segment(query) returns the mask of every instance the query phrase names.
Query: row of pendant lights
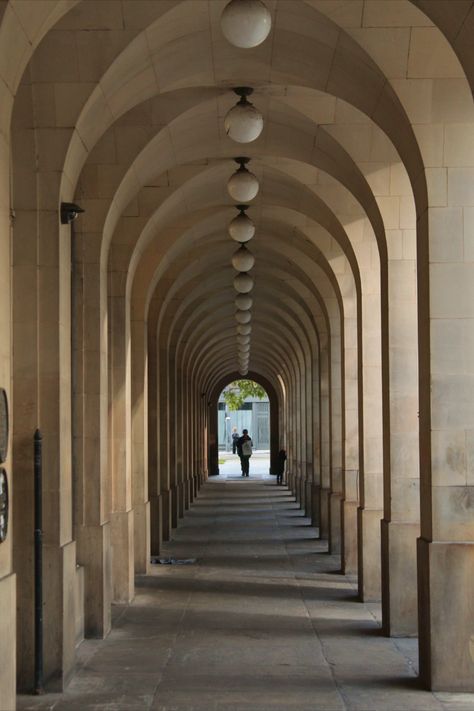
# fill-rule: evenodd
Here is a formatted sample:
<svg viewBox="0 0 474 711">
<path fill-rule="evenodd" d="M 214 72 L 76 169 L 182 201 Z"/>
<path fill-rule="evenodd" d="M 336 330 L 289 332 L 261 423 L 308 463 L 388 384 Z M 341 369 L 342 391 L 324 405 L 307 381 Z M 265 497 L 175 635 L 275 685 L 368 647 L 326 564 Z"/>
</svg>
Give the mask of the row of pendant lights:
<svg viewBox="0 0 474 711">
<path fill-rule="evenodd" d="M 236 312 L 235 311 L 238 368 L 241 375 L 247 375 L 249 366 L 251 326 L 253 300 L 251 294 L 254 284 L 253 278 L 249 273 L 255 263 L 255 258 L 246 245 L 255 235 L 255 225 L 246 213 L 249 204 L 259 192 L 259 181 L 247 167 L 250 158 L 240 157 L 235 159 L 239 167 L 228 180 L 227 187 L 229 195 L 236 202 L 237 216 L 232 219 L 228 227 L 229 236 L 240 245 L 232 258 L 232 266 L 238 272 L 233 281 L 234 288 L 237 293 L 235 300 Z M 258 46 L 268 37 L 271 29 L 271 15 L 264 3 L 260 0 L 231 0 L 226 6 L 221 16 L 221 27 L 224 35 L 229 42 L 239 48 L 250 48 Z M 240 100 L 229 110 L 224 119 L 225 133 L 234 141 L 241 144 L 250 143 L 259 137 L 263 129 L 263 116 L 247 98 L 254 92 L 251 87 L 235 87 L 234 91 Z"/>
</svg>

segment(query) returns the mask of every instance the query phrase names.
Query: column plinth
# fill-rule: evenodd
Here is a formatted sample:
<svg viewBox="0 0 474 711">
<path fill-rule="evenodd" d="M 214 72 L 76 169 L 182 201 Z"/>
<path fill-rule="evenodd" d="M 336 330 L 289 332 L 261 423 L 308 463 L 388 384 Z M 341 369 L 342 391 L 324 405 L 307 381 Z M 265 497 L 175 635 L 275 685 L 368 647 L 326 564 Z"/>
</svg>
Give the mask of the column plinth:
<svg viewBox="0 0 474 711">
<path fill-rule="evenodd" d="M 416 588 L 413 584 L 417 574 L 416 557 L 416 541 L 419 534 L 419 524 L 414 523 L 390 522 L 383 519 L 381 523 L 382 569 L 382 628 L 385 635 L 397 637 L 417 636 L 417 593 Z"/>
<path fill-rule="evenodd" d="M 383 514 L 380 509 L 370 509 L 358 507 L 357 511 L 358 529 L 358 586 L 359 596 L 362 601 L 379 601 L 381 597 L 381 547 L 380 524 Z"/>
</svg>

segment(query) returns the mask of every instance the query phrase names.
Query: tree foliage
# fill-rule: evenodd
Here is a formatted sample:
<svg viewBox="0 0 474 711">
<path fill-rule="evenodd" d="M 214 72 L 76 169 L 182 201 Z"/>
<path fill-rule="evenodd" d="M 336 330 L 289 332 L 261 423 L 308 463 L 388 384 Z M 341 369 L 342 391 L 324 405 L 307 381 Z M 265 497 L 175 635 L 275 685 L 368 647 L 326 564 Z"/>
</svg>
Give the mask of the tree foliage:
<svg viewBox="0 0 474 711">
<path fill-rule="evenodd" d="M 266 391 L 257 383 L 251 380 L 240 379 L 240 380 L 234 381 L 224 390 L 223 395 L 224 400 L 229 410 L 237 410 L 241 408 L 244 402 L 247 397 L 255 397 L 262 399 L 266 397 Z"/>
</svg>

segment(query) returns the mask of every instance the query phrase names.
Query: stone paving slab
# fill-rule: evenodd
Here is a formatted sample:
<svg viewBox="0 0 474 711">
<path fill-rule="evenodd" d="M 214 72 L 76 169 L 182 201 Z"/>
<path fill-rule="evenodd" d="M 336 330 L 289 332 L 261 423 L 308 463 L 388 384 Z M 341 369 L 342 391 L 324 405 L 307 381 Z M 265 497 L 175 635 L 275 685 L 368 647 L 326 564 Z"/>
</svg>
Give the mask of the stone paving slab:
<svg viewBox="0 0 474 711">
<path fill-rule="evenodd" d="M 79 647 L 77 669 L 65 693 L 36 697 L 20 696 L 18 702 L 19 710 L 58 711 L 453 711 L 474 711 L 474 694 L 434 694 L 422 689 L 416 676 L 417 640 L 384 639 L 380 629 L 380 605 L 359 603 L 355 577 L 341 575 L 337 558 L 328 555 L 326 546 L 285 487 L 276 487 L 274 480 L 236 482 L 223 478 L 207 483 L 165 549 L 162 557 L 197 558 L 196 564 L 187 566 L 152 566 L 149 575 L 136 578 L 136 599 L 129 605 L 114 605 L 113 629 L 106 641 L 87 640 Z"/>
</svg>

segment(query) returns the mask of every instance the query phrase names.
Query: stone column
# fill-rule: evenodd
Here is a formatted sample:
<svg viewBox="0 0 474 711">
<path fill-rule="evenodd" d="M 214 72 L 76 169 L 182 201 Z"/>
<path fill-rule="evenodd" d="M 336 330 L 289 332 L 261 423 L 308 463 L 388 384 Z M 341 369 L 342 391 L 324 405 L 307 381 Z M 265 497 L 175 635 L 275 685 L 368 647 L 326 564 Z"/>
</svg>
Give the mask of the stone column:
<svg viewBox="0 0 474 711">
<path fill-rule="evenodd" d="M 384 479 L 384 518 L 381 525 L 382 545 L 382 620 L 384 633 L 393 636 L 412 636 L 417 634 L 417 595 L 415 586 L 407 584 L 407 580 L 416 580 L 416 540 L 419 535 L 419 455 L 417 314 L 416 305 L 416 230 L 404 229 L 402 241 L 400 231 L 387 231 L 389 255 L 396 258 L 390 259 L 388 265 L 388 322 L 383 330 L 388 331 L 389 361 L 389 402 L 390 438 L 389 445 L 390 459 Z M 391 181 L 392 187 L 397 184 L 395 177 L 400 174 L 400 166 L 396 166 L 395 176 Z"/>
<path fill-rule="evenodd" d="M 345 364 L 344 381 L 345 404 L 344 409 L 345 416 L 344 423 L 345 438 L 344 443 L 344 460 L 343 483 L 341 561 L 341 565 L 343 573 L 357 573 L 357 514 L 359 487 L 359 423 L 358 400 L 358 367 L 359 361 L 357 343 L 357 322 L 355 318 L 345 318 L 345 327 L 344 360 Z"/>
<path fill-rule="evenodd" d="M 163 537 L 161 486 L 160 485 L 158 451 L 158 386 L 156 333 L 151 326 L 154 321 L 153 316 L 157 303 L 157 299 L 152 299 L 149 310 L 147 330 L 148 365 L 148 487 L 150 506 L 150 552 L 152 556 L 160 556 Z"/>
<path fill-rule="evenodd" d="M 75 511 L 75 533 L 77 541 L 78 562 L 84 567 L 84 632 L 86 637 L 105 637 L 111 629 L 111 548 L 109 515 L 111 506 L 110 489 L 107 485 L 108 466 L 107 345 L 103 337 L 103 326 L 106 316 L 101 300 L 101 279 L 106 280 L 100 269 L 100 234 L 91 230 L 93 226 L 82 218 L 75 227 L 75 248 L 73 274 L 74 303 L 73 364 L 74 371 L 73 384 L 73 456 L 76 484 Z"/>
<path fill-rule="evenodd" d="M 330 432 L 331 430 L 330 413 L 330 400 L 331 386 L 330 365 L 331 353 L 329 342 L 322 351 L 321 364 L 320 384 L 321 402 L 321 487 L 319 492 L 320 508 L 320 538 L 324 539 L 328 539 L 329 535 L 329 510 L 330 472 L 331 450 Z"/>
<path fill-rule="evenodd" d="M 430 298 L 424 292 L 425 282 L 421 282 L 418 294 L 420 328 L 420 418 L 421 536 L 418 542 L 418 569 L 420 677 L 432 690 L 474 691 L 474 608 L 471 595 L 474 584 L 474 345 L 474 233 L 473 229 L 474 201 L 474 168 L 462 167 L 447 170 L 449 206 L 431 209 L 419 219 L 419 239 L 424 237 L 428 224 L 430 231 Z"/>
<path fill-rule="evenodd" d="M 0 355 L 0 387 L 6 390 L 10 414 L 12 410 L 11 371 L 11 276 L 10 267 L 12 260 L 10 249 L 10 219 L 9 214 L 10 206 L 9 183 L 8 179 L 10 166 L 8 139 L 0 132 L 0 169 L 2 178 L 0 182 L 0 332 L 2 336 L 2 345 Z M 14 515 L 11 508 L 8 539 L 0 545 L 0 608 L 3 612 L 0 616 L 0 637 L 1 643 L 0 656 L 2 660 L 2 672 L 0 676 L 0 696 L 6 708 L 15 708 L 16 691 L 16 577 L 13 573 L 13 556 L 14 532 L 13 527 Z M 11 500 L 15 505 L 16 491 L 12 476 L 12 439 L 11 432 L 6 461 L 0 463 L 7 473 Z M 12 102 L 7 102 L 5 97 L 5 103 L 2 96 L 2 111 L 8 111 L 8 105 Z"/>
<path fill-rule="evenodd" d="M 381 369 L 381 348 L 374 347 L 373 343 L 380 338 L 380 320 L 381 316 L 380 295 L 375 288 L 373 293 L 363 293 L 361 326 L 362 338 L 362 415 L 363 419 L 362 442 L 362 464 L 358 469 L 363 473 L 360 477 L 360 505 L 358 511 L 358 586 L 360 598 L 365 601 L 380 600 L 381 594 L 381 551 L 380 524 L 383 514 L 383 459 Z"/>
<path fill-rule="evenodd" d="M 132 393 L 131 404 L 132 426 L 132 454 L 131 458 L 132 474 L 132 502 L 134 514 L 134 551 L 135 573 L 146 574 L 149 568 L 150 546 L 150 504 L 148 497 L 148 426 L 147 418 L 148 410 L 148 389 L 146 363 L 147 331 L 145 322 L 133 319 L 131 323 L 131 347 L 132 351 L 131 364 L 132 375 L 131 379 Z"/>
<path fill-rule="evenodd" d="M 339 555 L 341 551 L 341 511 L 342 489 L 342 386 L 341 341 L 340 332 L 331 332 L 331 458 L 330 481 L 330 493 L 328 501 L 329 547 L 329 552 L 334 555 Z M 333 319 L 332 328 L 337 328 L 337 325 Z"/>
<path fill-rule="evenodd" d="M 44 607 L 44 663 L 45 681 L 51 687 L 60 688 L 73 667 L 76 638 L 75 617 L 77 590 L 76 546 L 72 539 L 71 390 L 70 270 L 71 266 L 70 228 L 59 226 L 57 194 L 49 181 L 62 164 L 62 150 L 41 151 L 38 139 L 41 129 L 23 128 L 32 125 L 31 114 L 20 116 L 19 125 L 12 128 L 12 139 L 18 150 L 13 152 L 14 180 L 13 206 L 18 208 L 18 231 L 13 240 L 13 351 L 16 356 L 13 364 L 12 459 L 11 469 L 15 471 L 15 497 L 12 514 L 14 568 L 17 574 L 17 606 L 21 613 L 17 632 L 18 688 L 30 691 L 33 682 L 32 647 L 33 600 L 31 594 L 33 574 L 32 565 L 33 514 L 32 439 L 37 426 L 43 433 L 43 456 L 44 566 L 48 573 L 48 593 Z M 0 577 L 3 596 L 7 603 L 12 600 L 14 579 L 10 579 L 7 560 L 1 560 Z M 21 111 L 31 111 L 31 87 L 26 76 L 22 89 Z M 2 264 L 10 264 L 3 233 L 1 237 Z M 2 301 L 0 317 L 3 323 L 6 315 Z M 3 623 L 8 638 L 11 628 Z M 7 665 L 5 674 L 11 674 L 12 668 Z M 15 509 L 15 500 L 24 504 Z M 15 206 L 15 195 L 20 196 Z"/>
</svg>

